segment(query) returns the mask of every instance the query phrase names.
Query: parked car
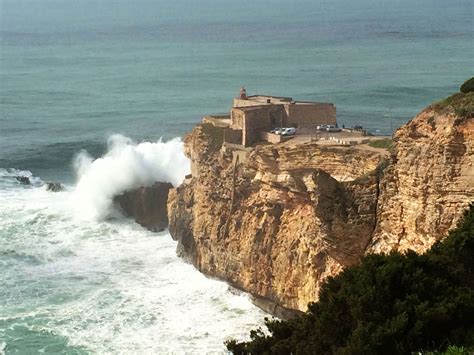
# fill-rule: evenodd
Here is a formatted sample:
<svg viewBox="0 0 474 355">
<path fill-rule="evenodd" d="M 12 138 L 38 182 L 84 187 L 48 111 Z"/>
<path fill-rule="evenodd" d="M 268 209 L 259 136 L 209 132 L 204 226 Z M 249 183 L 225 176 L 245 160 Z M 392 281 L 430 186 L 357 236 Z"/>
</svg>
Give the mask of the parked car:
<svg viewBox="0 0 474 355">
<path fill-rule="evenodd" d="M 281 133 L 284 136 L 288 136 L 295 135 L 296 133 L 296 129 L 292 127 L 288 128 L 284 128 Z"/>
<path fill-rule="evenodd" d="M 341 130 L 340 128 L 334 125 L 327 125 L 326 127 L 326 131 L 331 132 L 340 132 Z"/>
<path fill-rule="evenodd" d="M 326 131 L 326 129 L 328 125 L 318 125 L 317 124 L 316 129 L 322 131 Z"/>
<path fill-rule="evenodd" d="M 279 134 L 281 134 L 283 129 L 284 128 L 275 128 L 271 130 L 270 129 L 270 133 Z"/>
</svg>

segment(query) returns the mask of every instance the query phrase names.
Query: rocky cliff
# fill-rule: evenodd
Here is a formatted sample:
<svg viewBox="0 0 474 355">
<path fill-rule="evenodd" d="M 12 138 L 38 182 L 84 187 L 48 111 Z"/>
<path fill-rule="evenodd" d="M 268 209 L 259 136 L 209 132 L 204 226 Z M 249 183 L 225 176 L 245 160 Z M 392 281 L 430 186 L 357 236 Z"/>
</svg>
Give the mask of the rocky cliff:
<svg viewBox="0 0 474 355">
<path fill-rule="evenodd" d="M 446 235 L 449 230 L 455 227 L 463 211 L 474 198 L 474 93 L 457 94 L 441 102 L 428 107 L 415 118 L 396 132 L 396 142 L 391 163 L 380 186 L 379 208 L 377 214 L 378 223 L 367 252 L 387 252 L 393 250 L 405 251 L 411 249 L 423 253 L 436 241 Z"/>
<path fill-rule="evenodd" d="M 124 193 L 115 197 L 114 202 L 119 205 L 122 210 L 126 215 L 134 218 L 137 223 L 153 231 L 159 232 L 163 230 L 168 226 L 167 205 L 168 193 L 172 186 L 170 183 L 156 182 L 155 184 L 149 187 L 141 187 Z"/>
<path fill-rule="evenodd" d="M 169 229 L 172 236 L 179 242 L 178 251 L 204 273 L 227 281 L 238 288 L 249 292 L 270 311 L 281 314 L 287 309 L 304 311 L 308 302 L 316 300 L 320 285 L 326 277 L 337 274 L 346 266 L 356 263 L 365 253 L 412 249 L 423 251 L 446 234 L 456 223 L 466 206 L 474 199 L 473 114 L 473 96 L 472 92 L 430 107 L 396 132 L 393 152 L 388 158 L 376 151 L 355 147 L 324 147 L 315 143 L 264 145 L 245 150 L 232 149 L 222 144 L 222 130 L 209 124 L 199 124 L 185 139 L 186 153 L 191 160 L 192 176 L 179 187 L 170 191 L 168 202 Z"/>
<path fill-rule="evenodd" d="M 379 175 L 376 168 L 384 158 L 378 153 L 350 148 L 323 148 L 314 143 L 298 145 L 273 145 L 261 146 L 249 152 L 225 149 L 220 143 L 219 129 L 207 123 L 196 127 L 185 139 L 187 153 L 191 159 L 193 178 L 169 194 L 168 207 L 171 235 L 178 240 L 180 254 L 187 257 L 204 273 L 222 279 L 257 296 L 271 311 L 279 313 L 286 308 L 304 310 L 308 302 L 314 299 L 323 279 L 338 272 L 345 266 L 357 262 L 365 250 L 375 226 L 375 216 Z M 339 181 L 331 175 L 342 177 L 344 181 Z"/>
</svg>

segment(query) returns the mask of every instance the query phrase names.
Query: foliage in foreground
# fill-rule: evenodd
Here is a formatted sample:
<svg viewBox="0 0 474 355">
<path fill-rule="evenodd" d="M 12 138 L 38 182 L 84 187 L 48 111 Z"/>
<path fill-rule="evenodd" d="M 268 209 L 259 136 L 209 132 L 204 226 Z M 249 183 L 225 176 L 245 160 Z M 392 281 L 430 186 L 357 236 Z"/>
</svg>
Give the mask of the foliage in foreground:
<svg viewBox="0 0 474 355">
<path fill-rule="evenodd" d="M 442 241 L 435 244 L 427 253 L 420 255 L 410 251 L 405 254 L 393 252 L 388 255 L 371 255 L 364 257 L 360 265 L 348 268 L 335 277 L 329 278 L 321 289 L 319 302 L 310 304 L 307 312 L 299 318 L 285 321 L 266 319 L 269 336 L 260 329 L 251 331 L 251 341 L 239 343 L 233 340 L 226 343 L 227 348 L 235 354 L 406 354 L 421 350 L 457 354 L 448 350 L 464 349 L 449 346 L 453 344 L 470 348 L 474 346 L 474 204 L 469 211 L 465 214 L 463 222 Z"/>
</svg>

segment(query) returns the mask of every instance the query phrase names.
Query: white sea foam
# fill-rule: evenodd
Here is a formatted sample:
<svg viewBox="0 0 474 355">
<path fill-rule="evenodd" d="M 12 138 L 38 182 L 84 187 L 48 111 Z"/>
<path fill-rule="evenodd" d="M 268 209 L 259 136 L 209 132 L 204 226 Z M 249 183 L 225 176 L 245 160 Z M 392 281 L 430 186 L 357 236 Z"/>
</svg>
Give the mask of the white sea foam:
<svg viewBox="0 0 474 355">
<path fill-rule="evenodd" d="M 83 347 L 88 352 L 101 354 L 118 353 L 225 353 L 223 341 L 230 337 L 244 338 L 249 331 L 262 323 L 264 313 L 253 305 L 247 295 L 231 292 L 225 283 L 207 278 L 177 256 L 175 252 L 176 244 L 167 233 L 154 234 L 127 220 L 101 221 L 91 222 L 74 219 L 73 211 L 68 209 L 70 196 L 76 192 L 70 185 L 63 192 L 53 193 L 41 188 L 26 188 L 18 184 L 13 188 L 0 189 L 0 254 L 3 258 L 0 266 L 0 317 L 6 326 L 3 330 L 0 322 L 0 337 L 6 344 L 2 345 L 7 350 L 13 341 L 26 353 L 35 351 L 29 337 L 35 334 L 42 348 L 47 348 L 51 337 L 66 338 L 68 346 Z"/>
<path fill-rule="evenodd" d="M 29 180 L 31 185 L 35 186 L 39 186 L 43 183 L 39 177 L 34 177 L 30 170 L 23 170 L 11 168 L 10 169 L 0 168 L 0 180 L 2 185 L 16 185 L 20 182 L 15 178 L 20 177 L 27 177 Z"/>
<path fill-rule="evenodd" d="M 180 140 L 136 144 L 124 137 L 115 136 L 110 140 L 108 153 L 95 161 L 85 153 L 80 153 L 75 161 L 79 180 L 76 186 L 67 186 L 59 193 L 48 192 L 30 172 L 0 169 L 0 283 L 0 338 L 0 352 L 16 347 L 26 353 L 42 350 L 47 353 L 51 344 L 62 344 L 64 352 L 73 351 L 70 347 L 79 347 L 87 352 L 102 354 L 117 353 L 225 353 L 224 341 L 229 338 L 245 339 L 249 330 L 262 324 L 265 313 L 253 305 L 246 294 L 237 294 L 225 283 L 207 278 L 175 255 L 176 244 L 166 232 L 154 234 L 127 220 L 114 220 L 100 219 L 110 213 L 111 198 L 123 190 L 152 183 L 157 180 L 179 184 L 189 169 L 189 163 L 183 153 L 183 146 Z M 26 176 L 40 184 L 29 186 L 21 185 L 14 177 L 18 175 Z M 82 220 L 74 217 L 78 209 L 86 209 L 88 217 L 96 220 Z"/>
<path fill-rule="evenodd" d="M 183 142 L 179 139 L 174 139 L 166 142 L 160 141 L 152 143 L 148 142 L 136 144 L 129 138 L 119 135 L 112 135 L 108 141 L 108 150 L 105 155 L 95 160 L 85 152 L 81 152 L 75 159 L 74 164 L 78 179 L 72 203 L 75 207 L 78 216 L 87 220 L 99 220 L 110 216 L 113 197 L 127 190 L 142 186 L 148 186 L 157 181 L 170 182 L 175 186 L 179 185 L 190 171 L 189 162 L 183 151 Z"/>
</svg>

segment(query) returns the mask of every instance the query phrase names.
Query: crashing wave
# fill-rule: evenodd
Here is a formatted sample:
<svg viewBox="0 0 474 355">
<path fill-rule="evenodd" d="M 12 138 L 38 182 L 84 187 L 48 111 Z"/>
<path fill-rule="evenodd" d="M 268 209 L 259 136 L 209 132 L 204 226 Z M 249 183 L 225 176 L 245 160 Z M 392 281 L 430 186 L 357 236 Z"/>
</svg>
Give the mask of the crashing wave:
<svg viewBox="0 0 474 355">
<path fill-rule="evenodd" d="M 99 220 L 110 216 L 113 210 L 112 205 L 113 197 L 128 190 L 142 186 L 151 186 L 155 181 L 170 182 L 174 186 L 178 186 L 190 171 L 188 158 L 184 155 L 183 142 L 178 138 L 165 142 L 161 140 L 153 143 L 145 142 L 137 144 L 130 139 L 121 135 L 112 135 L 108 141 L 108 150 L 103 156 L 94 160 L 87 152 L 83 151 L 78 154 L 74 161 L 74 166 L 78 179 L 73 196 L 73 204 L 78 216 L 82 219 L 93 220 Z"/>
</svg>

